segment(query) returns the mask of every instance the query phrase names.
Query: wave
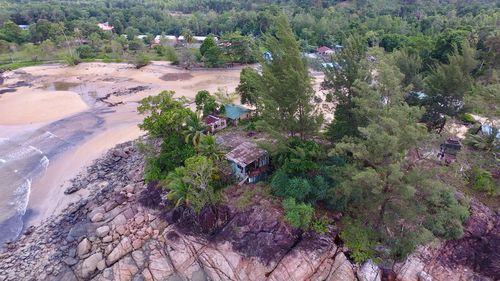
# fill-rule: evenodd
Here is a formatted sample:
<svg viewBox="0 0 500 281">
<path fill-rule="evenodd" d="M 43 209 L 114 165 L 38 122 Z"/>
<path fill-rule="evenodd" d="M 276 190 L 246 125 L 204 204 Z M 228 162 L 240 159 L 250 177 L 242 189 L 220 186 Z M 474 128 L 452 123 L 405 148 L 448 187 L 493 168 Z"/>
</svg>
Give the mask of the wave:
<svg viewBox="0 0 500 281">
<path fill-rule="evenodd" d="M 46 170 L 48 168 L 50 161 L 47 156 L 43 156 L 40 160 L 40 164 L 42 168 Z"/>
<path fill-rule="evenodd" d="M 30 179 L 26 179 L 23 184 L 20 185 L 13 193 L 16 199 L 15 200 L 14 205 L 18 215 L 23 216 L 26 212 L 28 205 L 29 201 L 29 197 L 31 190 L 32 180 Z"/>
</svg>

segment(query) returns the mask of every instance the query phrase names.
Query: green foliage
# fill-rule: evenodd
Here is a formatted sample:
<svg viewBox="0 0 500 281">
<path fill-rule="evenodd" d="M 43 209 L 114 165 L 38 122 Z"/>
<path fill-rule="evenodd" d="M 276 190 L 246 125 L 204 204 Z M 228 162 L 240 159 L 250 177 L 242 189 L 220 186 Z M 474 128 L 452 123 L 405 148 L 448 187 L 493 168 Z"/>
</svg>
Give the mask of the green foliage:
<svg viewBox="0 0 500 281">
<path fill-rule="evenodd" d="M 130 40 L 128 44 L 128 49 L 134 51 L 139 51 L 144 49 L 144 42 L 141 40 L 137 38 L 133 38 L 135 39 Z"/>
<path fill-rule="evenodd" d="M 216 142 L 216 137 L 212 135 L 202 135 L 200 141 L 198 147 L 197 145 L 198 154 L 206 157 L 216 163 L 223 161 L 224 157 L 224 156 L 227 152 Z"/>
<path fill-rule="evenodd" d="M 72 51 L 71 50 L 68 54 L 64 55 L 64 61 L 68 64 L 66 65 L 73 66 L 78 65 L 81 61 L 81 59 L 79 55 L 79 53 Z"/>
<path fill-rule="evenodd" d="M 211 160 L 203 156 L 194 156 L 185 160 L 184 166 L 178 167 L 166 177 L 165 181 L 162 182 L 162 185 L 169 190 L 167 198 L 175 203 L 176 206 L 183 204 L 193 208 L 198 214 L 204 206 L 212 206 L 218 203 L 223 199 L 219 191 L 215 191 L 212 178 L 215 171 L 216 170 Z"/>
<path fill-rule="evenodd" d="M 352 219 L 344 219 L 349 222 L 344 227 L 340 234 L 340 238 L 344 241 L 345 245 L 350 251 L 350 257 L 357 263 L 361 263 L 367 260 L 375 257 L 375 253 L 376 237 L 372 234 L 375 233 L 361 224 L 351 220 Z"/>
<path fill-rule="evenodd" d="M 298 201 L 304 201 L 309 193 L 310 193 L 312 188 L 307 180 L 303 178 L 293 178 L 289 179 L 285 172 L 282 170 L 280 170 L 275 173 L 271 182 L 271 189 L 274 194 L 283 198 L 292 198 Z"/>
<path fill-rule="evenodd" d="M 80 58 L 83 59 L 90 59 L 95 58 L 96 54 L 95 50 L 90 46 L 88 45 L 80 45 L 76 50 L 76 52 L 80 54 Z"/>
<path fill-rule="evenodd" d="M 225 63 L 225 60 L 221 50 L 216 44 L 215 46 L 211 47 L 205 51 L 205 54 L 204 54 L 202 59 L 207 67 L 217 67 Z"/>
<path fill-rule="evenodd" d="M 473 167 L 470 172 L 470 177 L 469 175 L 471 185 L 473 190 L 486 193 L 492 196 L 496 195 L 498 193 L 499 187 L 496 185 L 490 172 L 487 171 L 478 167 Z"/>
<path fill-rule="evenodd" d="M 221 40 L 224 46 L 222 51 L 229 61 L 233 62 L 246 63 L 252 63 L 256 62 L 256 55 L 255 57 L 256 50 L 256 46 L 255 42 L 251 37 L 242 35 L 240 32 L 233 32 L 231 33 L 227 33 L 222 36 Z"/>
<path fill-rule="evenodd" d="M 475 50 L 463 44 L 461 54 L 456 47 L 454 51 L 448 58 L 449 63 L 445 64 L 439 64 L 432 69 L 430 74 L 424 80 L 426 93 L 430 96 L 426 100 L 426 106 L 430 116 L 434 116 L 438 113 L 450 116 L 456 116 L 464 110 L 463 101 L 465 94 L 470 92 L 474 83 L 471 73 L 476 67 L 477 63 L 475 56 Z"/>
<path fill-rule="evenodd" d="M 327 215 L 323 215 L 323 216 L 317 219 L 313 220 L 311 227 L 311 229 L 317 233 L 322 234 L 326 234 L 324 233 L 328 232 L 328 226 L 330 223 L 329 219 Z"/>
<path fill-rule="evenodd" d="M 28 37 L 28 32 L 24 31 L 14 23 L 11 21 L 7 21 L 5 22 L 4 22 L 0 29 L 0 40 L 4 40 L 8 42 L 12 42 L 14 43 L 21 44 L 27 41 Z"/>
<path fill-rule="evenodd" d="M 197 110 L 201 110 L 203 111 L 203 115 L 205 116 L 216 113 L 218 109 L 218 105 L 214 96 L 212 96 L 209 92 L 205 90 L 200 90 L 202 91 L 198 91 L 197 95 L 195 97 L 195 102 Z"/>
<path fill-rule="evenodd" d="M 407 157 L 409 151 L 417 149 L 429 136 L 424 127 L 417 122 L 422 114 L 422 109 L 408 106 L 403 100 L 404 94 L 401 84 L 403 76 L 395 66 L 388 65 L 383 59 L 378 65 L 378 85 L 370 87 L 359 85 L 365 94 L 354 99 L 358 114 L 362 114 L 368 121 L 368 125 L 358 128 L 363 138 L 351 139 L 344 138 L 332 152 L 351 159 L 352 164 L 344 168 L 345 177 L 339 185 L 335 196 L 346 198 L 345 210 L 349 217 L 356 221 L 356 227 L 363 236 L 351 238 L 347 237 L 355 231 L 345 230 L 344 238 L 348 240 L 355 252 L 360 253 L 355 259 L 362 260 L 375 256 L 390 260 L 400 260 L 413 251 L 416 246 L 437 237 L 452 239 L 458 238 L 462 232 L 462 224 L 467 216 L 467 208 L 458 203 L 454 197 L 451 187 L 438 180 L 439 170 L 428 170 Z M 369 251 L 373 244 L 374 239 L 382 246 L 387 247 L 387 252 L 374 253 Z M 367 237 L 368 229 L 374 234 Z"/>
<path fill-rule="evenodd" d="M 194 145 L 193 146 L 197 147 L 200 142 L 201 137 L 202 138 L 204 130 L 205 130 L 205 125 L 198 114 L 194 115 L 193 115 L 186 117 L 185 122 L 183 133 L 185 137 L 185 142 L 187 143 L 191 143 Z"/>
<path fill-rule="evenodd" d="M 327 93 L 325 97 L 325 101 L 328 102 L 333 102 L 333 94 L 331 93 Z"/>
<path fill-rule="evenodd" d="M 304 138 L 307 134 L 315 132 L 319 127 L 318 117 L 315 113 L 312 103 L 312 97 L 314 93 L 311 82 L 305 59 L 303 59 L 298 44 L 287 20 L 285 16 L 281 15 L 274 20 L 275 31 L 266 33 L 263 45 L 272 55 L 272 61 L 268 62 L 262 59 L 261 63 L 263 67 L 262 73 L 259 85 L 259 89 L 262 96 L 262 116 L 267 123 L 277 131 L 282 131 L 293 135 L 297 134 Z"/>
<path fill-rule="evenodd" d="M 215 40 L 214 36 L 210 35 L 204 40 L 200 47 L 200 52 L 202 56 L 206 56 L 204 55 L 208 52 L 207 51 L 218 46 Z"/>
<path fill-rule="evenodd" d="M 283 201 L 283 207 L 285 211 L 285 217 L 288 222 L 292 226 L 303 230 L 307 230 L 310 228 L 314 212 L 314 208 L 311 205 L 303 203 L 297 203 L 294 198 L 288 198 Z"/>
<path fill-rule="evenodd" d="M 156 44 L 153 48 L 158 56 L 166 58 L 166 60 L 173 62 L 177 61 L 178 59 L 178 57 L 176 51 L 173 47 L 169 46 L 157 45 Z"/>
<path fill-rule="evenodd" d="M 163 179 L 166 175 L 177 167 L 183 164 L 186 159 L 195 155 L 196 151 L 191 143 L 186 143 L 182 137 L 175 133 L 171 133 L 164 138 L 160 148 L 160 152 L 158 156 L 149 158 L 145 170 L 145 180 L 148 181 L 159 180 Z"/>
<path fill-rule="evenodd" d="M 147 115 L 139 126 L 143 130 L 147 131 L 152 137 L 165 137 L 172 133 L 179 133 L 187 116 L 192 116 L 195 114 L 189 109 L 184 107 L 184 103 L 183 100 L 174 100 L 174 91 L 164 91 L 155 96 L 149 96 L 141 100 L 139 104 L 138 113 Z"/>
<path fill-rule="evenodd" d="M 240 96 L 240 100 L 242 104 L 248 104 L 252 106 L 257 106 L 260 104 L 259 99 L 260 95 L 259 94 L 258 86 L 260 75 L 254 69 L 249 67 L 242 68 L 240 75 L 240 80 L 239 84 L 236 89 L 236 93 Z"/>
<path fill-rule="evenodd" d="M 474 117 L 469 113 L 464 113 L 462 117 L 462 121 L 463 121 L 467 123 L 474 123 L 475 121 Z"/>
<path fill-rule="evenodd" d="M 335 96 L 335 100 L 339 102 L 336 107 L 335 118 L 331 124 L 329 124 L 327 131 L 327 136 L 334 142 L 339 141 L 344 137 L 359 137 L 358 127 L 362 126 L 365 122 L 364 118 L 357 115 L 354 109 L 355 105 L 353 99 L 362 92 L 356 85 L 357 82 L 369 82 L 371 79 L 366 60 L 366 45 L 362 37 L 353 35 L 348 38 L 342 51 L 333 57 L 333 61 L 338 65 L 334 67 L 325 68 L 325 79 L 322 83 L 322 88 L 330 91 L 331 94 Z"/>
</svg>

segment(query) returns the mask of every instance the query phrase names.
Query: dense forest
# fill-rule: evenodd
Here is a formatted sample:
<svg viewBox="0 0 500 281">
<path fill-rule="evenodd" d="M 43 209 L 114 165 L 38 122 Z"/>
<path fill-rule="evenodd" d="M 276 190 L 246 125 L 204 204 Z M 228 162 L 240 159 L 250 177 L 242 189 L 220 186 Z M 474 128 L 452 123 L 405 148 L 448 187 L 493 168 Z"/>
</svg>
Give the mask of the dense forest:
<svg viewBox="0 0 500 281">
<path fill-rule="evenodd" d="M 261 187 L 280 200 L 288 222 L 299 230 L 323 232 L 333 224 L 340 230 L 340 237 L 351 252 L 351 258 L 357 262 L 372 259 L 384 262 L 400 261 L 418 246 L 436 239 L 455 239 L 463 234 L 462 225 L 468 215 L 468 197 L 476 196 L 494 208 L 498 208 L 499 180 L 499 155 L 498 122 L 500 98 L 500 7 L 493 1 L 401 1 L 389 0 L 367 1 L 239 1 L 217 0 L 195 1 L 10 1 L 0 0 L 0 59 L 12 65 L 17 57 L 55 59 L 54 53 L 74 51 L 79 59 L 119 59 L 131 55 L 140 65 L 152 58 L 174 61 L 187 68 L 198 61 L 207 67 L 217 67 L 229 62 L 249 63 L 259 62 L 261 69 L 243 68 L 237 92 L 242 102 L 256 108 L 257 114 L 241 128 L 267 134 L 273 141 L 259 144 L 271 153 L 274 173 Z M 141 100 L 138 112 L 148 114 L 141 126 L 152 138 L 162 140 L 158 151 L 147 145 L 142 148 L 149 157 L 146 175 L 147 181 L 159 181 L 168 192 L 168 201 L 192 208 L 195 212 L 222 203 L 224 188 L 230 184 L 222 148 L 217 145 L 214 136 L 205 133 L 200 116 L 182 105 L 186 101 L 174 99 L 171 91 Z M 321 85 L 329 100 L 336 104 L 335 119 L 326 124 L 321 113 L 314 109 L 315 96 L 308 62 L 303 53 L 313 53 L 319 46 L 340 47 L 330 56 L 323 59 L 332 65 L 323 69 L 325 78 Z M 454 137 L 446 128 L 457 124 L 469 128 L 454 161 L 444 163 L 433 159 L 444 140 Z M 161 34 L 191 36 L 209 35 L 199 47 L 159 44 L 152 47 L 151 38 Z M 213 94 L 201 90 L 196 99 L 197 108 L 205 115 L 222 113 L 224 102 L 217 102 Z M 101 31 L 97 26 L 100 21 L 115 26 L 112 32 Z M 215 36 L 228 43 L 229 48 L 215 42 Z M 334 212 L 342 213 L 341 219 L 332 220 Z M 30 25 L 26 31 L 17 25 Z M 479 133 L 488 124 L 490 130 Z"/>
</svg>

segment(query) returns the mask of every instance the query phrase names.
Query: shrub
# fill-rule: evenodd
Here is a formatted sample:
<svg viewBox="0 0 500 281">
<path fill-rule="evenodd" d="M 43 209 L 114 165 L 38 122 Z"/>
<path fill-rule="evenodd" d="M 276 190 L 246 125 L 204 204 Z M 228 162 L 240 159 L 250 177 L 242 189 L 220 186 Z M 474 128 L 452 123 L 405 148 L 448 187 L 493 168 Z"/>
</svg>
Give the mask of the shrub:
<svg viewBox="0 0 500 281">
<path fill-rule="evenodd" d="M 81 64 L 81 60 L 78 52 L 74 53 L 71 53 L 65 56 L 64 57 L 64 61 L 70 66 L 74 66 L 79 64 L 80 62 Z"/>
<path fill-rule="evenodd" d="M 95 58 L 96 54 L 95 50 L 90 46 L 88 45 L 81 45 L 75 50 L 80 54 L 80 58 L 83 59 L 90 59 Z"/>
<path fill-rule="evenodd" d="M 282 203 L 283 207 L 285 211 L 285 219 L 289 222 L 291 226 L 304 230 L 309 229 L 311 224 L 312 218 L 314 212 L 314 208 L 309 204 L 301 203 L 297 203 L 294 198 L 286 198 Z"/>
<path fill-rule="evenodd" d="M 327 232 L 328 230 L 328 225 L 331 223 L 326 215 L 324 215 L 318 219 L 315 219 L 312 223 L 312 224 L 311 228 L 317 233 L 322 234 Z"/>
<path fill-rule="evenodd" d="M 497 192 L 497 188 L 494 181 L 492 176 L 491 173 L 486 170 L 482 169 L 478 167 L 474 167 L 471 171 L 471 178 L 470 182 L 473 190 L 481 192 L 485 192 L 489 194 L 490 195 L 495 195 Z"/>
<path fill-rule="evenodd" d="M 147 54 L 143 53 L 139 53 L 135 58 L 134 63 L 135 67 L 138 69 L 143 67 L 149 64 L 150 64 L 151 60 L 149 56 Z"/>
<path fill-rule="evenodd" d="M 333 94 L 331 93 L 327 93 L 325 99 L 326 102 L 333 102 Z"/>
<path fill-rule="evenodd" d="M 470 114 L 469 113 L 465 113 L 462 117 L 462 120 L 467 123 L 474 123 L 475 121 L 474 117 Z"/>
<path fill-rule="evenodd" d="M 350 252 L 350 256 L 356 263 L 360 263 L 375 256 L 375 240 L 373 236 L 373 231 L 371 231 L 361 224 L 350 221 L 344 228 L 340 234 L 340 237 L 343 241 Z"/>
</svg>

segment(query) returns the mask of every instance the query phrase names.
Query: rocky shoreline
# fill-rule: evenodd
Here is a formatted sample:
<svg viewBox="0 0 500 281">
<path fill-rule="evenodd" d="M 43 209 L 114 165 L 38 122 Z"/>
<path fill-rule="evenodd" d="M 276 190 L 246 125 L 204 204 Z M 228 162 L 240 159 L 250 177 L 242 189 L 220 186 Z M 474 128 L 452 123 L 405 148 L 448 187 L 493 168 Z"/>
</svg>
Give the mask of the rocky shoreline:
<svg viewBox="0 0 500 281">
<path fill-rule="evenodd" d="M 383 271 L 371 263 L 356 265 L 351 263 L 342 246 L 336 244 L 336 234 L 334 230 L 322 235 L 298 232 L 283 222 L 282 215 L 275 203 L 258 196 L 244 208 L 230 205 L 206 210 L 197 216 L 188 210 L 180 208 L 168 211 L 158 206 L 161 193 L 154 184 L 145 185 L 142 175 L 144 159 L 135 146 L 135 142 L 129 142 L 117 146 L 92 164 L 85 173 L 75 179 L 67 194 L 86 187 L 92 193 L 88 198 L 69 206 L 60 215 L 50 218 L 37 227 L 30 227 L 17 241 L 7 244 L 0 255 L 0 281 L 11 280 L 265 280 L 401 280 L 497 280 L 500 275 L 499 256 L 500 223 L 499 216 L 478 202 L 472 201 L 472 215 L 467 223 L 465 237 L 457 241 L 450 241 L 438 246 L 422 248 L 403 264 L 396 265 L 392 271 Z"/>
</svg>

